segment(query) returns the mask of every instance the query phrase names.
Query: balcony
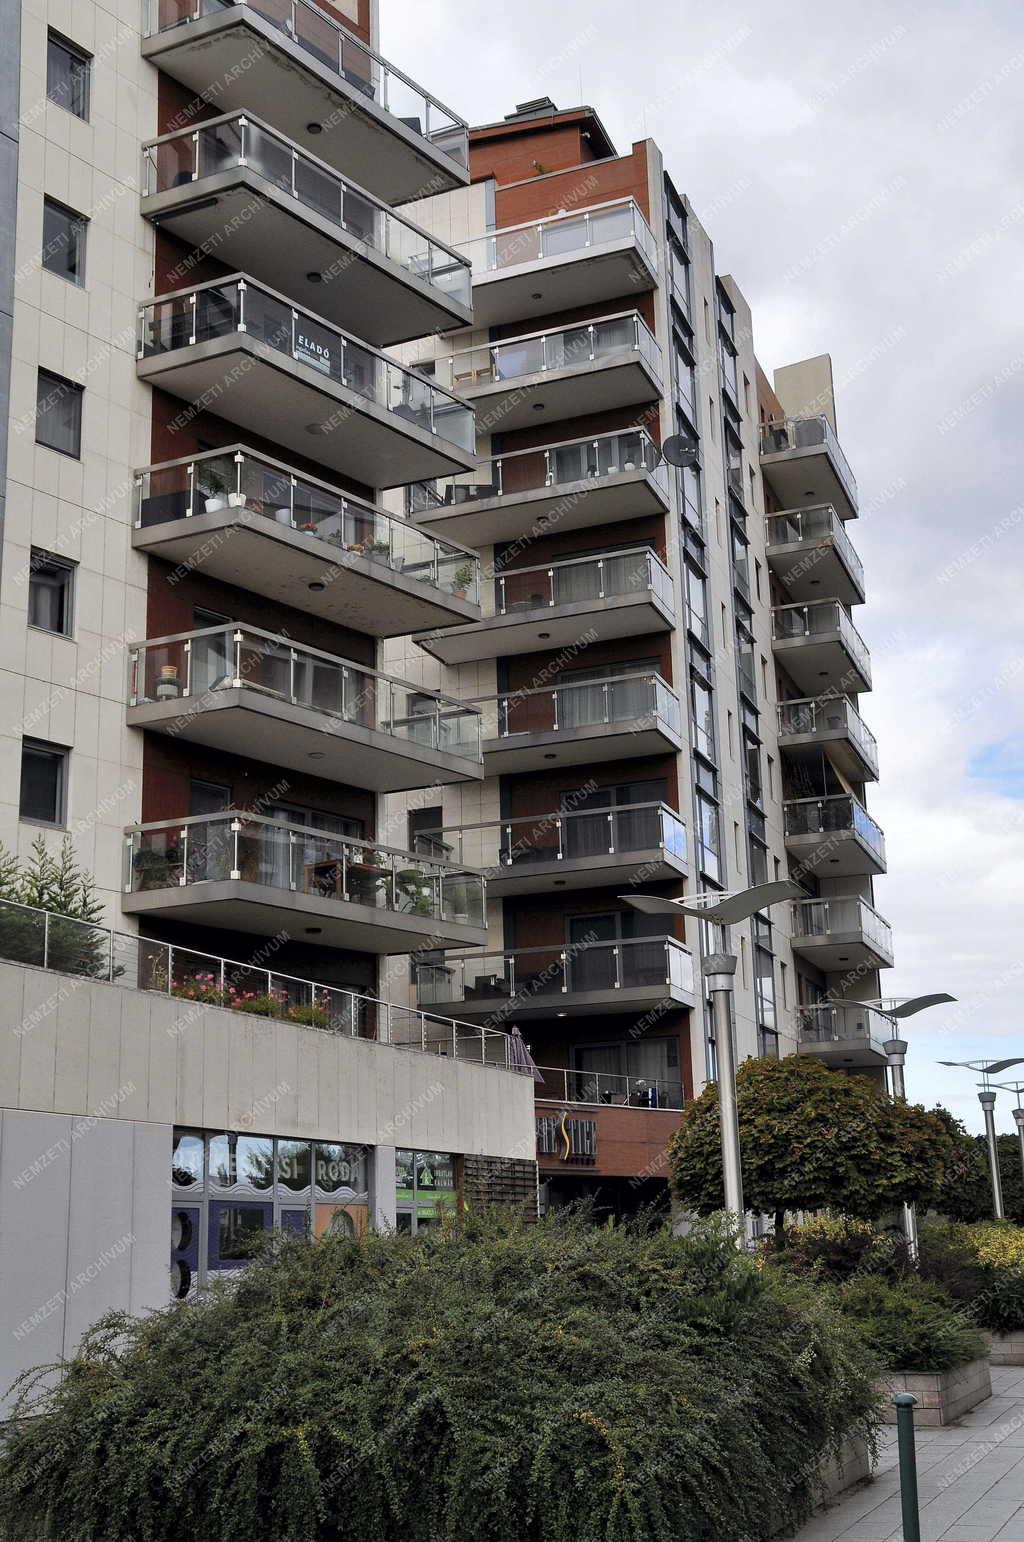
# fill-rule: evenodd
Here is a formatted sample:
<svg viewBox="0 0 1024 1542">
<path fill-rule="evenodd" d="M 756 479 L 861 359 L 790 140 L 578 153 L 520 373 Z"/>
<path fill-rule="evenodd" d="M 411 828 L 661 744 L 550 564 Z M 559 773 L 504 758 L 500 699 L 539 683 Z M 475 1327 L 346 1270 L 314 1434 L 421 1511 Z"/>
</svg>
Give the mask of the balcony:
<svg viewBox="0 0 1024 1542">
<path fill-rule="evenodd" d="M 891 1027 L 884 1018 L 855 1002 L 835 1002 L 803 1007 L 798 1010 L 798 1047 L 800 1052 L 815 1055 L 836 1067 L 883 1071 L 888 1062 L 883 1043 L 891 1036 Z"/>
<path fill-rule="evenodd" d="M 472 323 L 472 291 L 468 260 L 415 226 L 321 160 L 303 150 L 250 113 L 236 112 L 160 138 L 144 145 L 142 215 L 193 247 L 214 252 L 230 268 L 243 270 L 373 344 L 382 346 Z"/>
<path fill-rule="evenodd" d="M 488 584 L 481 621 L 469 626 L 417 636 L 416 642 L 447 664 L 543 651 L 553 652 L 575 643 L 584 630 L 595 641 L 610 641 L 624 637 L 665 633 L 675 626 L 675 606 L 672 579 L 662 562 L 650 548 L 634 548 L 590 557 L 501 572 Z"/>
<path fill-rule="evenodd" d="M 230 753 L 374 791 L 397 791 L 447 782 L 481 780 L 480 717 L 472 707 L 256 628 L 228 625 L 143 642 L 131 649 L 127 725 L 158 732 Z"/>
<path fill-rule="evenodd" d="M 681 816 L 664 804 L 652 803 L 610 808 L 576 809 L 424 832 L 425 849 L 465 865 L 486 870 L 491 898 L 628 884 L 639 878 L 648 883 L 682 879 L 688 874 L 687 831 Z"/>
<path fill-rule="evenodd" d="M 892 967 L 894 960 L 891 926 L 867 902 L 856 896 L 841 896 L 802 901 L 794 905 L 793 951 L 827 973 Z"/>
<path fill-rule="evenodd" d="M 838 600 L 828 599 L 801 605 L 786 605 L 773 609 L 773 651 L 777 661 L 798 688 L 808 696 L 857 694 L 871 689 L 870 655 L 866 644 L 854 625 L 846 608 Z"/>
<path fill-rule="evenodd" d="M 468 184 L 468 130 L 465 123 L 310 0 L 147 0 L 142 53 L 153 65 L 228 112 L 261 103 L 279 129 L 299 145 L 315 147 L 317 154 L 392 205 Z"/>
<path fill-rule="evenodd" d="M 639 428 L 482 459 L 470 473 L 414 485 L 408 489 L 409 513 L 430 528 L 477 548 L 530 533 L 541 533 L 549 522 L 567 531 L 668 512 L 669 504 L 668 470 L 655 443 Z"/>
<path fill-rule="evenodd" d="M 474 702 L 481 712 L 485 769 L 488 776 L 549 768 L 678 753 L 682 746 L 679 698 L 659 675 L 638 674 L 616 676 L 509 693 Z"/>
<path fill-rule="evenodd" d="M 141 307 L 137 370 L 141 379 L 257 434 L 271 426 L 275 442 L 372 487 L 389 487 L 473 465 L 473 410 L 420 374 L 407 369 L 313 314 L 297 310 L 288 299 L 242 276 L 236 275 L 155 299 Z"/>
<path fill-rule="evenodd" d="M 536 1085 L 537 1156 L 542 1176 L 563 1175 L 578 1170 L 598 1176 L 641 1177 L 663 1172 L 666 1142 L 677 1127 L 683 1102 L 682 1083 L 542 1067 L 543 1082 Z"/>
<path fill-rule="evenodd" d="M 144 825 L 127 830 L 122 907 L 125 913 L 267 936 L 281 932 L 299 941 L 314 939 L 316 945 L 379 954 L 405 953 L 424 946 L 474 945 L 486 942 L 484 881 L 482 876 L 414 855 L 243 812 L 226 813 Z"/>
<path fill-rule="evenodd" d="M 377 636 L 406 635 L 422 627 L 479 619 L 479 560 L 475 554 L 239 444 L 201 455 L 146 468 L 136 478 L 133 547 L 182 568 L 198 568 L 205 574 L 331 622 Z"/>
<path fill-rule="evenodd" d="M 796 509 L 811 505 L 832 505 L 842 519 L 855 518 L 859 509 L 857 485 L 831 424 L 825 415 L 803 418 L 778 420 L 760 425 L 760 458 L 762 473 L 785 509 Z"/>
<path fill-rule="evenodd" d="M 416 974 L 419 1008 L 428 1010 L 458 1003 L 460 1014 L 471 1019 L 545 1018 L 630 1012 L 675 1006 L 694 1007 L 694 963 L 689 949 L 670 938 L 647 938 L 613 943 L 589 943 L 467 956 L 447 956 L 443 964 L 418 964 Z"/>
<path fill-rule="evenodd" d="M 799 862 L 798 877 L 803 873 L 814 873 L 827 878 L 858 875 L 879 875 L 886 870 L 885 842 L 883 832 L 855 797 L 840 795 L 793 800 L 784 802 L 785 849 Z"/>
<path fill-rule="evenodd" d="M 535 1096 L 538 1103 L 545 1102 L 643 1111 L 658 1110 L 677 1113 L 682 1107 L 684 1099 L 682 1082 L 678 1080 L 646 1079 L 610 1073 L 538 1066 L 544 1081 L 536 1084 Z"/>
<path fill-rule="evenodd" d="M 846 606 L 864 603 L 865 590 L 863 565 L 835 509 L 829 505 L 769 514 L 766 519 L 766 560 L 792 601 L 803 602 L 812 601 L 824 594 L 834 597 Z"/>
<path fill-rule="evenodd" d="M 338 1036 L 366 1039 L 401 1050 L 446 1056 L 500 1069 L 513 1070 L 509 1036 L 482 1026 L 436 1016 L 280 971 L 123 932 L 0 899 L 0 960 L 179 1000 L 187 1004 L 198 1002 Z"/>
<path fill-rule="evenodd" d="M 842 696 L 783 701 L 778 704 L 779 746 L 795 761 L 819 761 L 823 749 L 836 767 L 850 780 L 860 782 L 878 779 L 877 740 L 864 723 L 852 701 Z"/>
<path fill-rule="evenodd" d="M 662 389 L 662 354 L 654 337 L 638 312 L 627 312 L 609 318 L 464 349 L 437 361 L 437 378 L 475 404 L 481 432 L 499 432 L 649 403 L 660 397 Z"/>
<path fill-rule="evenodd" d="M 460 246 L 472 261 L 474 322 L 481 326 L 523 321 L 572 309 L 603 304 L 622 296 L 653 289 L 658 283 L 657 243 L 645 217 L 633 199 L 626 199 L 501 229 Z"/>
</svg>

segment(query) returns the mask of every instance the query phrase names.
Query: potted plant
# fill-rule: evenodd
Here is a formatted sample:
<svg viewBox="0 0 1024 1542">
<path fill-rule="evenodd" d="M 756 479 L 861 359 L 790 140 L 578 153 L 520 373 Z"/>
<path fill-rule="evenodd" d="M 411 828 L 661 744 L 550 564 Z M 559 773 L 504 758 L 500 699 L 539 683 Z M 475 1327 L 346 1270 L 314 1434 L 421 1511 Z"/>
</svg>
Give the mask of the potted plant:
<svg viewBox="0 0 1024 1542">
<path fill-rule="evenodd" d="M 473 579 L 473 565 L 468 562 L 459 567 L 452 576 L 451 587 L 453 595 L 459 598 L 465 598 L 469 587 Z"/>
<path fill-rule="evenodd" d="M 220 511 L 228 506 L 228 483 L 220 471 L 215 466 L 209 465 L 203 467 L 202 475 L 205 511 L 211 513 Z"/>
<path fill-rule="evenodd" d="M 371 557 L 386 558 L 390 556 L 390 543 L 385 540 L 372 540 L 364 545 L 364 550 L 365 554 Z"/>
</svg>

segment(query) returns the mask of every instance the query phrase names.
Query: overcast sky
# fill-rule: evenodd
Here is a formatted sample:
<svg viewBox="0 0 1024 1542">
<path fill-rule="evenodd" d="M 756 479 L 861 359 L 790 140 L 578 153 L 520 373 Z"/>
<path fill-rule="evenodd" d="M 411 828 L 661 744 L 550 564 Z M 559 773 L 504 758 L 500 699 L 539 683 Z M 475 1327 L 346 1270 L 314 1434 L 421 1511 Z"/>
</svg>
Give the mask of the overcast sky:
<svg viewBox="0 0 1024 1542">
<path fill-rule="evenodd" d="M 601 0 L 519 0 L 503 7 L 442 0 L 381 0 L 383 52 L 474 124 L 500 118 L 519 102 L 547 94 L 560 106 L 593 105 L 620 151 L 649 134 L 715 242 L 717 271 L 733 275 L 753 308 L 756 352 L 766 369 L 827 350 L 834 364 L 840 438 L 859 483 L 861 518 L 849 528 L 867 569 L 868 601 L 854 616 L 872 651 L 875 689 L 860 705 L 880 744 L 882 779 L 868 800 L 887 837 L 889 874 L 877 884 L 877 906 L 895 927 L 897 966 L 882 977 L 885 993 L 904 995 L 947 988 L 960 1002 L 909 1025 L 908 1091 L 916 1100 L 941 1101 L 981 1128 L 971 1073 L 942 1070 L 937 1060 L 1024 1054 L 1024 307 L 1024 21 L 1019 4 L 940 0 L 921 5 L 799 0 L 760 6 L 651 0 L 641 7 Z M 1013 1130 L 1009 1094 L 999 1099 L 1000 1128 Z"/>
</svg>

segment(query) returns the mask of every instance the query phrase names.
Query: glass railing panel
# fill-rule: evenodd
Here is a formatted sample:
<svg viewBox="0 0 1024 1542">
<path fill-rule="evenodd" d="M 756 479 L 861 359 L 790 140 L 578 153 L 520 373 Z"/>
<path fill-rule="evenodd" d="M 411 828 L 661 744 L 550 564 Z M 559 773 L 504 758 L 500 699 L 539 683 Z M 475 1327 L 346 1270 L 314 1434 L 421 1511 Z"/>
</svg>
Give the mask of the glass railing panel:
<svg viewBox="0 0 1024 1542">
<path fill-rule="evenodd" d="M 627 351 L 639 351 L 655 372 L 661 373 L 661 350 L 642 319 L 636 312 L 591 323 L 464 350 L 441 361 L 448 373 L 450 388 L 501 382 L 545 372 L 566 369 L 613 357 Z"/>
<path fill-rule="evenodd" d="M 428 432 L 468 450 L 474 444 L 474 413 L 417 372 L 406 370 L 344 333 L 305 312 L 295 311 L 288 303 L 248 280 L 236 280 L 203 287 L 190 294 L 157 300 L 144 306 L 141 314 L 140 357 L 149 358 L 171 350 L 225 337 L 244 324 L 246 332 L 263 344 L 290 357 Z"/>
<path fill-rule="evenodd" d="M 539 1100 L 619 1107 L 678 1110 L 683 1106 L 683 1088 L 679 1081 L 633 1077 L 618 1074 L 583 1070 L 539 1067 L 543 1081 L 536 1083 L 535 1096 Z"/>
<path fill-rule="evenodd" d="M 840 474 L 855 502 L 857 494 L 857 484 L 829 420 L 823 415 L 804 418 L 779 420 L 761 424 L 761 455 L 768 455 L 805 448 L 826 447 L 834 459 Z"/>
<path fill-rule="evenodd" d="M 248 9 L 266 19 L 313 59 L 341 76 L 355 90 L 380 104 L 392 117 L 464 168 L 468 163 L 468 128 L 459 119 L 310 0 L 247 0 Z M 224 13 L 236 0 L 146 0 L 145 21 L 147 35 L 202 17 Z"/>
<path fill-rule="evenodd" d="M 441 508 L 553 486 L 558 486 L 625 472 L 646 471 L 667 492 L 667 472 L 658 450 L 644 430 L 637 430 L 495 457 L 482 461 L 473 471 L 416 484 L 407 489 L 409 514 L 434 512 Z"/>
<path fill-rule="evenodd" d="M 465 244 L 462 249 L 471 257 L 475 273 L 492 272 L 633 238 L 656 267 L 656 243 L 646 220 L 635 204 L 628 201 L 604 208 L 553 217 L 539 222 L 498 231 Z"/>
</svg>

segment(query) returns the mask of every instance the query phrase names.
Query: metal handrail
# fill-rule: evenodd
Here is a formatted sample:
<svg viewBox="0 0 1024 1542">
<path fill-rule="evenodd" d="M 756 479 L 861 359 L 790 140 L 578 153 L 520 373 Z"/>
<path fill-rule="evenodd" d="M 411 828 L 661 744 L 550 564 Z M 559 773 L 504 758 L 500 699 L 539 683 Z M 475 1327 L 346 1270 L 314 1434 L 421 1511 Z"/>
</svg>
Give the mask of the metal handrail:
<svg viewBox="0 0 1024 1542">
<path fill-rule="evenodd" d="M 660 1078 L 631 1077 L 620 1073 L 592 1072 L 574 1068 L 539 1066 L 537 1068 L 545 1080 L 535 1088 L 535 1099 L 539 1102 L 558 1102 L 592 1106 L 632 1107 L 646 1111 L 653 1109 L 678 1114 L 684 1099 L 683 1081 Z M 554 1080 L 556 1085 L 560 1078 L 562 1085 L 561 1097 L 549 1090 L 548 1083 Z"/>
<path fill-rule="evenodd" d="M 353 53 L 370 61 L 371 69 L 362 79 L 372 88 L 371 100 L 379 100 L 385 111 L 391 111 L 389 85 L 392 79 L 400 82 L 424 104 L 424 131 L 418 136 L 429 141 L 451 160 L 464 167 L 468 164 L 468 125 L 464 120 L 381 55 L 342 23 L 338 17 L 308 0 L 276 0 L 272 11 L 258 0 L 217 0 L 212 8 L 205 0 L 185 0 L 180 6 L 182 14 L 169 23 L 160 21 L 159 0 L 147 0 L 146 36 L 189 22 L 201 20 L 204 15 L 221 12 L 229 6 L 243 4 L 281 29 L 290 40 L 320 58 L 320 51 L 311 49 L 296 21 L 297 14 L 309 14 L 319 26 L 335 31 L 338 39 L 338 73 L 348 77 L 343 61 L 347 54 Z M 460 141 L 457 152 L 447 149 L 438 140 L 455 132 Z M 443 118 L 437 128 L 430 128 L 431 107 Z M 286 22 L 281 19 L 280 12 L 286 4 L 291 14 Z M 373 66 L 380 72 L 379 85 L 375 82 Z"/>
<path fill-rule="evenodd" d="M 833 454 L 843 478 L 857 500 L 857 483 L 829 419 L 825 414 L 810 414 L 802 417 L 786 417 L 763 422 L 760 427 L 760 455 L 766 456 L 799 448 L 814 448 L 814 441 L 802 446 L 797 444 L 801 425 L 817 424 L 822 435 L 818 443 L 823 445 Z M 786 444 L 778 444 L 779 433 L 786 435 Z"/>
<path fill-rule="evenodd" d="M 639 339 L 645 335 L 658 359 L 662 356 L 661 348 L 646 322 L 637 310 L 631 310 L 598 317 L 592 321 L 548 327 L 536 332 L 521 334 L 455 350 L 444 358 L 452 362 L 465 356 L 483 351 L 493 351 L 570 332 L 590 330 L 621 320 L 631 320 L 635 323 L 637 338 L 633 346 L 639 346 Z"/>
<path fill-rule="evenodd" d="M 0 960 L 193 1002 L 200 1009 L 232 1000 L 239 1003 L 226 1008 L 245 1012 L 244 996 L 264 995 L 272 1005 L 276 997 L 278 1011 L 257 1014 L 317 1030 L 369 1038 L 392 1048 L 444 1054 L 502 1069 L 521 1070 L 512 1062 L 509 1036 L 499 1030 L 395 1004 L 333 985 L 327 985 L 253 964 L 130 934 L 9 900 L 0 900 Z M 228 995 L 236 981 L 244 981 L 248 991 Z M 479 1053 L 469 1053 L 470 1046 L 479 1046 Z"/>
<path fill-rule="evenodd" d="M 657 266 L 657 249 L 653 232 L 643 212 L 632 196 L 590 205 L 573 210 L 565 210 L 533 220 L 498 227 L 481 236 L 459 243 L 460 249 L 474 256 L 474 271 L 495 272 L 518 263 L 498 260 L 498 243 L 527 231 L 538 233 L 538 251 L 517 260 L 522 262 L 539 261 L 573 251 L 602 245 L 621 236 L 592 240 L 591 217 L 621 209 L 630 211 L 633 217 L 632 235 L 656 270 Z M 582 223 L 585 236 L 577 247 L 564 248 L 556 253 L 543 252 L 543 237 L 550 228 L 573 223 Z M 482 247 L 490 258 L 478 267 L 474 254 Z"/>
</svg>

